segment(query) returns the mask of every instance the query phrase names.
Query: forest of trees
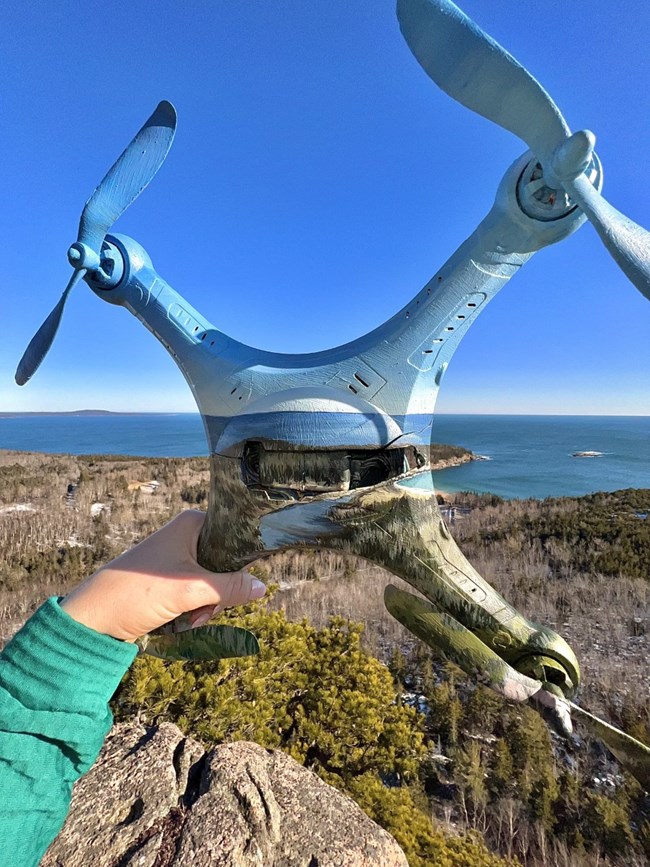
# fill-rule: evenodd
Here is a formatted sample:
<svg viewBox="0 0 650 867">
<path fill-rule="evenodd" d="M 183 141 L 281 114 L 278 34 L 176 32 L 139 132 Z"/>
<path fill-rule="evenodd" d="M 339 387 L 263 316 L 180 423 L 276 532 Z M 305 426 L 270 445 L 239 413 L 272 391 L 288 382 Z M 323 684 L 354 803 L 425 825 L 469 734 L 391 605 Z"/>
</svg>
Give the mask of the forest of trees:
<svg viewBox="0 0 650 867">
<path fill-rule="evenodd" d="M 384 610 L 380 594 L 389 576 L 374 567 L 333 554 L 288 552 L 256 566 L 263 578 L 280 585 L 266 600 L 222 615 L 226 621 L 249 627 L 260 638 L 261 654 L 256 658 L 205 663 L 167 663 L 140 656 L 112 702 L 117 719 L 171 720 L 207 744 L 243 738 L 285 751 L 356 800 L 367 813 L 396 837 L 413 867 L 504 865 L 583 867 L 650 864 L 650 802 L 632 778 L 623 773 L 605 749 L 580 730 L 575 744 L 560 740 L 530 707 L 510 704 L 468 680 L 404 631 Z M 451 528 L 466 553 L 489 580 L 527 615 L 559 629 L 573 644 L 585 670 L 584 704 L 650 743 L 650 704 L 647 682 L 650 521 L 650 491 L 634 490 L 573 499 L 504 502 L 494 497 L 458 496 L 472 511 Z M 0 454 L 0 631 L 5 641 L 45 596 L 61 592 L 188 505 L 206 505 L 208 461 Z M 132 483 L 155 478 L 162 483 L 156 494 L 143 494 Z"/>
</svg>

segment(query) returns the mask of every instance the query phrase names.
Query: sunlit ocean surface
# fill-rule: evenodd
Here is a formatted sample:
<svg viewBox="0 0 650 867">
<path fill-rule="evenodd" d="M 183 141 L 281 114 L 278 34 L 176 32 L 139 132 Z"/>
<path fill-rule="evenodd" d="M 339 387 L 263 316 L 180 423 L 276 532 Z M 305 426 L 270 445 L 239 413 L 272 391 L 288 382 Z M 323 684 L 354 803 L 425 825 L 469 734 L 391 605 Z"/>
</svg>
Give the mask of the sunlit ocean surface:
<svg viewBox="0 0 650 867">
<path fill-rule="evenodd" d="M 26 416 L 0 419 L 0 448 L 55 453 L 137 455 L 157 457 L 195 456 L 208 454 L 208 447 L 201 416 L 196 413 L 178 414 L 118 414 L 92 416 L 60 415 Z"/>
<path fill-rule="evenodd" d="M 434 418 L 433 440 L 462 445 L 475 453 L 489 457 L 489 461 L 472 462 L 459 467 L 435 473 L 435 487 L 450 491 L 469 490 L 494 493 L 506 498 L 543 498 L 551 496 L 577 496 L 596 491 L 630 488 L 650 488 L 650 417 L 490 416 L 449 416 Z M 603 453 L 602 457 L 586 458 L 572 457 L 578 451 L 598 451 Z"/>
<path fill-rule="evenodd" d="M 507 498 L 575 496 L 599 490 L 613 490 L 631 487 L 650 488 L 650 417 L 512 416 L 442 415 L 434 419 L 432 441 L 459 445 L 490 458 L 435 473 L 435 488 L 451 491 L 469 490 L 494 493 Z M 0 448 L 57 453 L 82 454 L 92 453 L 157 456 L 186 456 L 207 455 L 208 448 L 201 418 L 196 414 L 76 416 L 67 415 L 0 418 Z M 571 454 L 578 451 L 598 451 L 604 454 L 596 458 L 575 458 Z"/>
</svg>

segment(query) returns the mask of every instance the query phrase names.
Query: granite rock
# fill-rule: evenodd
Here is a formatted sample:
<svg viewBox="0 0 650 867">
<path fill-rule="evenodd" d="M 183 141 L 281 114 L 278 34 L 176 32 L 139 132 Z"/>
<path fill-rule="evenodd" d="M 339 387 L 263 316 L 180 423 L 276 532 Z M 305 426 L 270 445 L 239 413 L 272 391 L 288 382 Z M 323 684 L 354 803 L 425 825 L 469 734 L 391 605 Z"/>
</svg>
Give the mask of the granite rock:
<svg viewBox="0 0 650 867">
<path fill-rule="evenodd" d="M 407 867 L 406 858 L 394 839 L 365 815 L 356 804 L 279 750 L 268 750 L 249 742 L 225 743 L 206 752 L 194 739 L 184 737 L 177 727 L 169 723 L 152 728 L 130 723 L 114 726 L 93 769 L 76 785 L 67 822 L 41 863 L 45 867 L 215 867 Z"/>
</svg>

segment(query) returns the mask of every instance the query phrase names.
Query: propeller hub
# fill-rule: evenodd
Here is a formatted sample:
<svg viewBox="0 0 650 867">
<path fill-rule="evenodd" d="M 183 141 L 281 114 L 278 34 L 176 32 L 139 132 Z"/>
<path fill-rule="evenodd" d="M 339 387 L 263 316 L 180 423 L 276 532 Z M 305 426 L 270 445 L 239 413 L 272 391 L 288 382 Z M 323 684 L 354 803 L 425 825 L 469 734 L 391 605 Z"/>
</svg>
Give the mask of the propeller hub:
<svg viewBox="0 0 650 867">
<path fill-rule="evenodd" d="M 96 289 L 105 290 L 112 289 L 120 283 L 124 275 L 125 269 L 125 262 L 124 257 L 118 247 L 108 241 L 104 241 L 101 252 L 100 265 L 91 275 L 87 280 L 92 289 Z"/>
<path fill-rule="evenodd" d="M 91 272 L 98 270 L 100 266 L 100 257 L 97 252 L 84 243 L 76 242 L 69 249 L 67 254 L 69 263 L 76 270 L 80 270 L 84 269 Z"/>
<path fill-rule="evenodd" d="M 518 180 L 516 191 L 518 204 L 527 216 L 543 222 L 549 222 L 562 219 L 575 211 L 577 206 L 561 184 L 554 159 L 551 171 L 545 171 L 543 164 L 533 158 L 525 167 Z M 598 190 L 602 184 L 602 167 L 596 154 L 589 150 L 588 157 L 585 151 L 578 155 L 573 136 L 564 143 L 572 143 L 559 162 L 560 167 L 571 173 L 580 165 L 577 174 L 584 173 L 591 184 Z"/>
<path fill-rule="evenodd" d="M 553 633 L 549 630 L 543 630 L 550 636 L 554 636 L 555 640 L 550 648 L 552 656 L 548 653 L 526 654 L 511 664 L 521 673 L 536 680 L 541 681 L 545 689 L 561 698 L 572 698 L 576 693 L 580 684 L 580 671 L 578 662 L 572 649 L 560 636 Z"/>
</svg>

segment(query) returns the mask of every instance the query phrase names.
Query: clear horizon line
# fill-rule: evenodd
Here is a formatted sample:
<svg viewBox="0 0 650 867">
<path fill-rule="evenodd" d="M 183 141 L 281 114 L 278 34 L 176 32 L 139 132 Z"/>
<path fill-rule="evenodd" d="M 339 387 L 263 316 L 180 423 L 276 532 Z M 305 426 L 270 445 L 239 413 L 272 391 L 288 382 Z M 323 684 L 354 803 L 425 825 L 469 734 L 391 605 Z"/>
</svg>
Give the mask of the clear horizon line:
<svg viewBox="0 0 650 867">
<path fill-rule="evenodd" d="M 7 416 L 42 415 L 57 415 L 90 414 L 95 413 L 117 415 L 194 415 L 201 417 L 201 413 L 197 410 L 188 410 L 184 409 L 174 410 L 112 410 L 97 408 L 85 408 L 87 409 L 63 410 L 0 410 L 0 418 Z M 487 412 L 458 411 L 454 412 L 433 412 L 433 418 L 444 416 L 461 416 L 465 415 L 480 416 L 570 417 L 601 418 L 650 418 L 650 413 L 626 413 L 564 412 L 560 411 L 550 412 L 528 412 L 524 411 L 500 412 Z M 415 415 L 427 415 L 427 413 L 419 413 Z"/>
</svg>

